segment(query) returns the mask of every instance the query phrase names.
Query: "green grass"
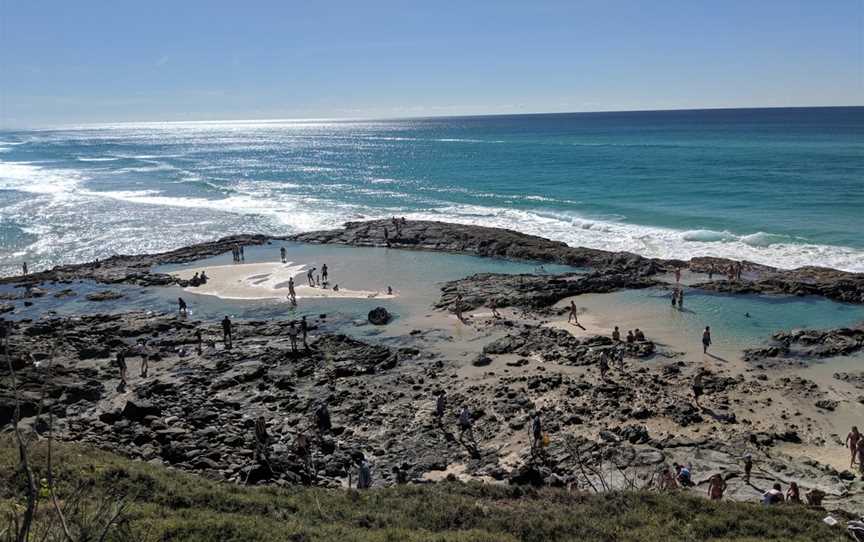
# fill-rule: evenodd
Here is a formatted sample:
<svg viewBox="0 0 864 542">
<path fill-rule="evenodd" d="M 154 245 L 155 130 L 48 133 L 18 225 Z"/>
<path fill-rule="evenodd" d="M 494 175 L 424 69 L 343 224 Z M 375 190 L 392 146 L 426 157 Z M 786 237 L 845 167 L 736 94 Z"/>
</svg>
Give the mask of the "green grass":
<svg viewBox="0 0 864 542">
<path fill-rule="evenodd" d="M 364 492 L 301 488 L 239 487 L 135 461 L 80 445 L 54 444 L 58 498 L 68 500 L 73 488 L 86 486 L 84 501 L 95 502 L 106 496 L 134 495 L 124 523 L 112 533 L 112 540 L 233 541 L 452 541 L 469 542 L 595 540 L 665 541 L 672 540 L 778 540 L 825 541 L 842 539 L 841 530 L 820 523 L 825 512 L 798 506 L 765 507 L 755 504 L 719 503 L 680 494 L 636 493 L 580 494 L 557 490 L 528 490 L 517 487 L 454 483 L 430 485 L 408 485 Z M 0 509 L 6 510 L 23 501 L 23 476 L 16 470 L 17 452 L 8 438 L 0 438 Z M 44 443 L 33 450 L 33 464 L 40 478 L 46 461 Z M 5 512 L 0 518 L 0 532 L 8 520 Z M 43 511 L 39 521 L 47 521 L 48 513 Z"/>
</svg>

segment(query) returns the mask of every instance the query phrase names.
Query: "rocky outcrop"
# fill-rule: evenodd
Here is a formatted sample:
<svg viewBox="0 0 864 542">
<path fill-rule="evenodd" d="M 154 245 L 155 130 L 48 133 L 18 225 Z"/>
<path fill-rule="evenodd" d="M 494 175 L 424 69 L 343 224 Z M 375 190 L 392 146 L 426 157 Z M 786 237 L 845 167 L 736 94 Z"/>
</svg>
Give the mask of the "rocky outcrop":
<svg viewBox="0 0 864 542">
<path fill-rule="evenodd" d="M 806 330 L 782 331 L 774 334 L 770 345 L 765 347 L 746 349 L 744 353 L 744 359 L 748 361 L 759 361 L 768 358 L 795 358 L 810 359 L 832 357 L 851 354 L 864 349 L 864 326 L 855 328 L 841 328 L 829 330 Z"/>
<path fill-rule="evenodd" d="M 547 308 L 565 298 L 586 293 L 604 293 L 627 288 L 646 288 L 658 284 L 655 280 L 642 275 L 611 271 L 605 272 L 593 272 L 585 274 L 541 275 L 521 275 L 484 273 L 445 283 L 442 287 L 441 299 L 436 303 L 436 308 L 454 310 L 458 295 L 462 296 L 462 310 L 471 310 L 494 303 L 498 307 L 514 307 L 534 310 Z"/>
<path fill-rule="evenodd" d="M 371 324 L 376 325 L 385 325 L 389 323 L 392 317 L 388 310 L 383 307 L 377 307 L 368 312 L 368 320 Z"/>
</svg>

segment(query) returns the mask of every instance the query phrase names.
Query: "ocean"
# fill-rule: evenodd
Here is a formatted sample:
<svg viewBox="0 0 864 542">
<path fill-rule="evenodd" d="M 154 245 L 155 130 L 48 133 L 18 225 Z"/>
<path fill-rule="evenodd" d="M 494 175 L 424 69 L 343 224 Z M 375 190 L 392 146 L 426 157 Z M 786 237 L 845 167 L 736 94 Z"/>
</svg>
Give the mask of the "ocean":
<svg viewBox="0 0 864 542">
<path fill-rule="evenodd" d="M 864 272 L 864 107 L 551 114 L 365 121 L 317 120 L 133 123 L 0 132 L 0 275 L 16 274 L 25 260 L 32 270 L 121 254 L 160 251 L 236 233 L 280 234 L 336 227 L 349 220 L 396 216 L 505 227 L 582 246 L 662 257 L 724 256 L 784 267 L 819 265 Z"/>
</svg>

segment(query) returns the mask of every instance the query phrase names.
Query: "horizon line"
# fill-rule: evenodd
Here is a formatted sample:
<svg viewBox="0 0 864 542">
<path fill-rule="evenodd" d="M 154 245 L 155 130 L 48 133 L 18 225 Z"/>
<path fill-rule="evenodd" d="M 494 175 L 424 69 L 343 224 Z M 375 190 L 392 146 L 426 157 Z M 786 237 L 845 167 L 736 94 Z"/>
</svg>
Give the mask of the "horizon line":
<svg viewBox="0 0 864 542">
<path fill-rule="evenodd" d="M 266 118 L 219 118 L 188 120 L 137 120 L 72 123 L 53 125 L 36 125 L 28 127 L 0 126 L 0 130 L 16 130 L 29 131 L 71 129 L 91 129 L 122 125 L 163 124 L 181 124 L 240 123 L 263 122 L 267 123 L 340 122 L 400 121 L 413 120 L 505 117 L 532 116 L 574 115 L 676 112 L 749 110 L 836 109 L 864 108 L 864 104 L 850 105 L 811 105 L 781 106 L 711 107 L 640 109 L 627 110 L 611 109 L 600 110 L 529 112 L 507 113 L 453 114 L 405 116 L 314 117 Z"/>
</svg>

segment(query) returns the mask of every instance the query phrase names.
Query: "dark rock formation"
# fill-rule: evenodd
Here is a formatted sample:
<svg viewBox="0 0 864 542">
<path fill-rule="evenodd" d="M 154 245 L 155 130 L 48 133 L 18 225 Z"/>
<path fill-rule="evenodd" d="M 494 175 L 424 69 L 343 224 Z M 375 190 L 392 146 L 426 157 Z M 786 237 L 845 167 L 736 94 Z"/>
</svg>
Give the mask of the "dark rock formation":
<svg viewBox="0 0 864 542">
<path fill-rule="evenodd" d="M 391 315 L 386 308 L 382 307 L 377 307 L 368 312 L 368 321 L 375 325 L 385 325 L 389 323 L 391 319 Z"/>
<path fill-rule="evenodd" d="M 783 331 L 773 334 L 771 345 L 764 347 L 744 350 L 744 359 L 750 361 L 757 361 L 769 358 L 824 358 L 851 354 L 860 350 L 864 349 L 864 326 L 854 328 L 841 328 L 829 330 L 805 330 Z"/>
</svg>

